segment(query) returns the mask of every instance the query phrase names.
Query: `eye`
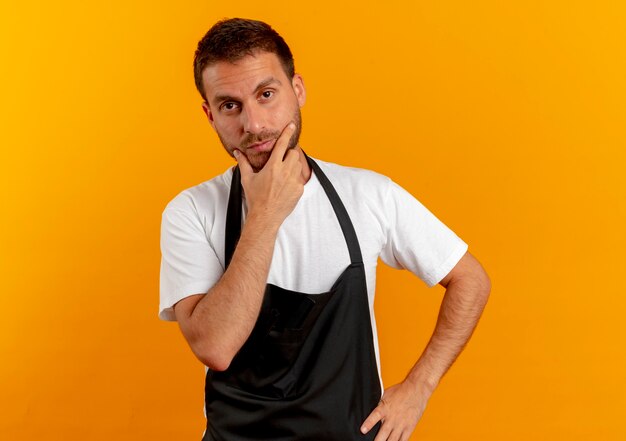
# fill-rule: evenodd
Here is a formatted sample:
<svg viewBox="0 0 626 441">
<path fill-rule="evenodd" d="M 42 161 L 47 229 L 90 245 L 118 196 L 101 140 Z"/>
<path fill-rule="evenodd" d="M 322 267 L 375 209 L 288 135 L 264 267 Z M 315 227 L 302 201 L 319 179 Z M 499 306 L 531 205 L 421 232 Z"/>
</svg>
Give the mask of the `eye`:
<svg viewBox="0 0 626 441">
<path fill-rule="evenodd" d="M 274 94 L 275 92 L 271 90 L 264 90 L 261 95 L 263 99 L 267 100 L 271 98 Z"/>
<path fill-rule="evenodd" d="M 226 102 L 221 105 L 221 110 L 223 111 L 230 112 L 234 110 L 238 107 L 238 104 L 234 102 Z"/>
</svg>

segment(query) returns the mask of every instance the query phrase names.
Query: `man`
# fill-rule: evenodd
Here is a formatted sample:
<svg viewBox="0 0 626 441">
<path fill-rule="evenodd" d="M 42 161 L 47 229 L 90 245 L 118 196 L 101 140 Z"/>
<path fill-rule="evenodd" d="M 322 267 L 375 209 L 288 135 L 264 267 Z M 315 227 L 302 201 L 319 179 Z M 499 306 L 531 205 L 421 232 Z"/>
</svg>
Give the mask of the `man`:
<svg viewBox="0 0 626 441">
<path fill-rule="evenodd" d="M 467 245 L 403 189 L 384 176 L 365 170 L 344 167 L 308 157 L 298 144 L 301 127 L 300 109 L 305 103 L 306 93 L 302 77 L 295 73 L 292 54 L 283 39 L 267 24 L 252 20 L 234 19 L 217 22 L 199 43 L 194 62 L 196 85 L 204 100 L 202 107 L 227 152 L 237 160 L 237 167 L 177 195 L 163 211 L 160 318 L 176 321 L 195 355 L 207 368 L 205 395 L 207 426 L 203 440 L 408 440 L 433 391 L 471 336 L 489 296 L 490 281 L 478 261 L 467 252 Z M 394 267 L 407 268 L 431 286 L 438 283 L 446 288 L 437 326 L 426 349 L 404 381 L 382 392 L 373 305 L 377 258 Z"/>
</svg>

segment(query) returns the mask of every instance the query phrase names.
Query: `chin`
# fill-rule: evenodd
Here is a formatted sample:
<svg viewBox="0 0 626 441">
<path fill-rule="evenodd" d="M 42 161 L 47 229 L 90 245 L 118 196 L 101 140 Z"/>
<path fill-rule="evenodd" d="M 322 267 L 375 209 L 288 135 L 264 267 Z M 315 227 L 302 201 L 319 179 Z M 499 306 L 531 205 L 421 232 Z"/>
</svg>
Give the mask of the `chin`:
<svg viewBox="0 0 626 441">
<path fill-rule="evenodd" d="M 247 158 L 254 172 L 258 172 L 263 169 L 263 168 L 271 156 L 272 150 L 265 152 L 258 152 L 251 156 L 246 155 Z"/>
</svg>

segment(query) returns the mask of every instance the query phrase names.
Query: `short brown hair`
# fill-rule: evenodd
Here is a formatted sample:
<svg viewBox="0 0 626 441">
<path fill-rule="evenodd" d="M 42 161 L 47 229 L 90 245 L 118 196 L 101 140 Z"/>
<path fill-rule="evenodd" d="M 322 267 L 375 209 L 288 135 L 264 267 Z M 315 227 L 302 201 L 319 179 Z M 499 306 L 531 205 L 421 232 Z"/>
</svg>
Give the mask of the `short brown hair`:
<svg viewBox="0 0 626 441">
<path fill-rule="evenodd" d="M 194 56 L 194 75 L 196 87 L 206 102 L 206 96 L 202 80 L 202 73 L 207 66 L 213 63 L 221 61 L 235 62 L 247 55 L 251 55 L 256 51 L 261 51 L 273 53 L 277 55 L 288 78 L 293 78 L 295 71 L 294 60 L 290 49 L 282 37 L 266 23 L 259 21 L 239 18 L 221 20 L 215 24 L 211 28 L 199 42 Z"/>
</svg>

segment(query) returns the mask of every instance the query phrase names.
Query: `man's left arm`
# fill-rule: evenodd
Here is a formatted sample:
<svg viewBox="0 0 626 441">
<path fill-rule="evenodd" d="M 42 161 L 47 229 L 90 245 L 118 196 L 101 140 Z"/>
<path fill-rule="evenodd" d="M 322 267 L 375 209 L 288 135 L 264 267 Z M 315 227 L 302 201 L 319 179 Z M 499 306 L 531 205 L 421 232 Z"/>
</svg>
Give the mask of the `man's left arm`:
<svg viewBox="0 0 626 441">
<path fill-rule="evenodd" d="M 366 434 L 377 422 L 382 421 L 381 427 L 374 441 L 404 441 L 408 440 L 422 415 L 430 397 L 445 374 L 468 342 L 477 324 L 488 299 L 491 287 L 490 279 L 477 259 L 467 252 L 450 272 L 439 283 L 446 288 L 435 329 L 424 351 L 403 382 L 386 389 L 379 404 L 363 423 L 361 431 Z"/>
</svg>

